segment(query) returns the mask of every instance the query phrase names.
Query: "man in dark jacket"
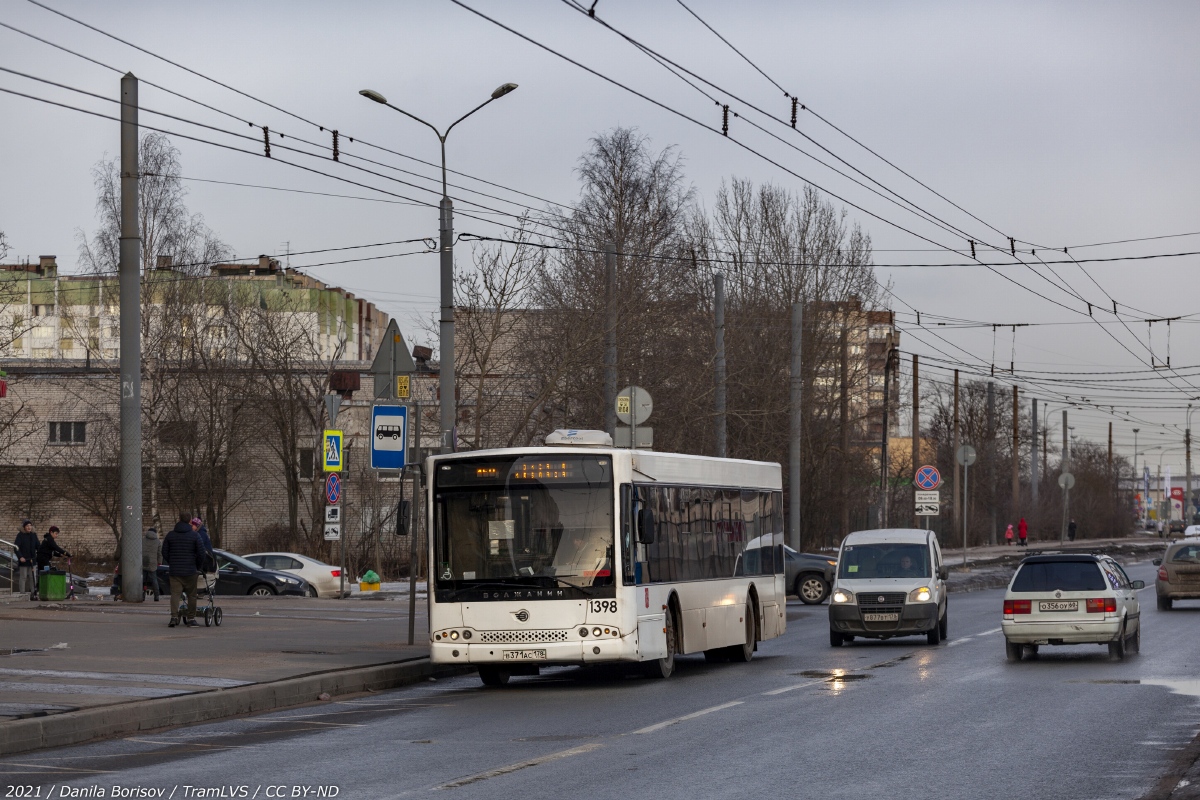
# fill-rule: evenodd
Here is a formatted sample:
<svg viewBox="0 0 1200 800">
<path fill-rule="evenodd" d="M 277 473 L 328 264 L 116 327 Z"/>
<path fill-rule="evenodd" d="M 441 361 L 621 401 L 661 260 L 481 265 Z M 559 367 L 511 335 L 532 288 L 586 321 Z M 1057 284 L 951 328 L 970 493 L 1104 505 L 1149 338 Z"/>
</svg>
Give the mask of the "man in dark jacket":
<svg viewBox="0 0 1200 800">
<path fill-rule="evenodd" d="M 32 599 L 36 599 L 37 588 L 34 572 L 38 548 L 38 539 L 30 520 L 24 520 L 20 531 L 16 537 L 15 543 L 18 562 L 18 592 L 22 594 L 30 594 Z"/>
<path fill-rule="evenodd" d="M 56 540 L 59 529 L 55 526 L 51 526 L 43 538 L 37 552 L 37 567 L 39 572 L 49 568 L 53 558 L 61 556 L 69 556 L 69 553 L 60 547 Z"/>
<path fill-rule="evenodd" d="M 171 596 L 169 628 L 179 624 L 179 606 L 183 592 L 187 594 L 187 609 L 183 624 L 189 627 L 195 627 L 197 583 L 197 576 L 203 565 L 204 555 L 201 540 L 190 524 L 190 515 L 181 512 L 177 525 L 166 535 L 162 543 L 162 559 L 168 565 Z"/>
</svg>

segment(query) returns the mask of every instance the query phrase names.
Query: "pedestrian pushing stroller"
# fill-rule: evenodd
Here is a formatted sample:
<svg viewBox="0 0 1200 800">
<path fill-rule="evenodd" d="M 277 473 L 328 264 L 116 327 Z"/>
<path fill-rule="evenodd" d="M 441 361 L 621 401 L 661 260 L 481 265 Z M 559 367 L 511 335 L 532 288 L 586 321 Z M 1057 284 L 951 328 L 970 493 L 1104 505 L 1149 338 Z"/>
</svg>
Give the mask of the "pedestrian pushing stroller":
<svg viewBox="0 0 1200 800">
<path fill-rule="evenodd" d="M 216 582 L 217 576 L 216 572 L 203 571 L 199 574 L 203 577 L 204 589 L 197 589 L 197 612 L 203 617 L 205 626 L 208 627 L 213 625 L 221 626 L 223 618 L 223 610 L 216 604 L 214 587 Z M 187 611 L 187 600 L 186 595 L 181 601 L 176 612 L 181 619 Z M 205 604 L 200 603 L 201 598 L 206 598 Z"/>
</svg>

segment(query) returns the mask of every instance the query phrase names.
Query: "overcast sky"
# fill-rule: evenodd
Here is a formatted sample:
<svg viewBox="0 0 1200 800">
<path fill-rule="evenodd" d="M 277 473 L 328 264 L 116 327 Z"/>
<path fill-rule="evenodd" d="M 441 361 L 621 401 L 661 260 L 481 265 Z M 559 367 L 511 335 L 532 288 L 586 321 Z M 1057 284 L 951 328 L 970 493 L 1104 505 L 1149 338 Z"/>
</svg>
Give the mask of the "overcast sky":
<svg viewBox="0 0 1200 800">
<path fill-rule="evenodd" d="M 797 127 L 861 171 L 979 242 L 979 254 L 1010 282 L 983 267 L 895 268 L 896 264 L 963 263 L 966 241 L 850 182 L 786 145 L 820 153 L 796 133 L 745 108 L 748 101 L 786 120 L 791 110 L 784 95 L 673 0 L 598 0 L 596 16 L 721 87 L 708 92 L 784 139 L 784 144 L 732 118 L 729 136 L 828 191 L 873 238 L 879 280 L 892 285 L 904 351 L 1026 371 L 1143 370 L 1166 358 L 1167 326 L 1143 321 L 1196 313 L 1196 256 L 1044 267 L 1037 260 L 1111 257 L 1200 251 L 1200 235 L 1085 248 L 1092 243 L 1200 232 L 1200 151 L 1197 147 L 1200 5 L 1189 3 L 926 3 L 684 2 L 800 102 L 968 212 L 957 210 L 803 110 Z M 575 163 L 592 136 L 617 126 L 636 126 L 656 147 L 677 146 L 700 201 L 710 205 L 719 183 L 733 175 L 801 190 L 802 180 L 720 136 L 591 75 L 446 0 L 414 2 L 105 3 L 47 0 L 48 5 L 309 121 L 425 161 L 438 161 L 438 145 L 432 131 L 356 94 L 365 87 L 441 127 L 482 101 L 503 81 L 521 88 L 457 127 L 448 141 L 449 167 L 507 188 L 451 178 L 503 201 L 455 190 L 458 232 L 498 234 L 504 229 L 462 215 L 513 221 L 469 204 L 512 212 L 578 197 Z M 0 93 L 0 222 L 18 258 L 54 253 L 68 273 L 77 265 L 77 231 L 96 227 L 91 167 L 119 149 L 117 123 Z M 241 257 L 437 236 L 435 208 L 188 181 L 188 204 Z M 720 109 L 623 40 L 559 0 L 464 3 L 719 131 Z M 1 0 L 0 21 L 269 129 L 328 145 L 328 133 L 21 0 Z M 1118 449 L 1132 457 L 1134 426 L 1147 459 L 1182 472 L 1184 408 L 1200 391 L 1198 370 L 1160 371 L 1156 380 L 1085 389 L 1021 383 L 1058 413 L 1062 393 L 1127 406 L 1117 417 L 1091 410 L 1072 411 L 1076 435 L 1102 441 L 1113 418 Z M 249 150 L 251 155 L 177 138 L 186 177 L 391 200 L 398 198 L 262 158 L 260 143 L 148 114 L 150 108 L 253 137 L 262 131 L 142 84 L 142 122 Z M 429 254 L 314 268 L 312 274 L 370 299 L 399 319 L 410 340 L 423 340 L 418 321 L 437 308 L 437 255 Z M 273 137 L 273 155 L 424 203 L 437 202 L 436 169 L 342 139 L 342 152 L 385 162 L 385 168 L 346 158 L 338 164 L 284 151 Z M 0 65 L 115 99 L 120 74 L 0 27 Z M 118 106 L 0 71 L 0 86 L 115 116 Z M 1199 365 L 1197 317 L 1170 326 L 1171 366 Z M 376 249 L 292 257 L 292 265 L 421 249 L 397 244 Z M 986 323 L 1074 323 L 1012 329 L 932 327 L 937 315 Z M 1006 246 L 1009 235 L 1016 240 L 1034 271 L 982 245 Z M 350 168 L 353 163 L 417 185 L 419 189 Z M 1127 329 L 1112 316 L 1110 296 L 1119 302 Z M 945 378 L 929 359 L 922 376 Z"/>
</svg>

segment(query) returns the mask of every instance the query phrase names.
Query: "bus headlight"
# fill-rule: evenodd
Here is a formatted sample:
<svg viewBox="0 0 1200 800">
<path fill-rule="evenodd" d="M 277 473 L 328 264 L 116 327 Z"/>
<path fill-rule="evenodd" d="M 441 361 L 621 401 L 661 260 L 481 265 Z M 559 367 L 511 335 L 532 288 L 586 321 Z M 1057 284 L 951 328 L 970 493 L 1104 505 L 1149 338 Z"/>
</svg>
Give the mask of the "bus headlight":
<svg viewBox="0 0 1200 800">
<path fill-rule="evenodd" d="M 919 587 L 909 593 L 908 598 L 909 602 L 926 602 L 930 601 L 932 597 L 931 590 L 927 587 Z"/>
<path fill-rule="evenodd" d="M 831 601 L 836 604 L 853 604 L 855 601 L 853 593 L 839 588 L 832 593 Z"/>
</svg>

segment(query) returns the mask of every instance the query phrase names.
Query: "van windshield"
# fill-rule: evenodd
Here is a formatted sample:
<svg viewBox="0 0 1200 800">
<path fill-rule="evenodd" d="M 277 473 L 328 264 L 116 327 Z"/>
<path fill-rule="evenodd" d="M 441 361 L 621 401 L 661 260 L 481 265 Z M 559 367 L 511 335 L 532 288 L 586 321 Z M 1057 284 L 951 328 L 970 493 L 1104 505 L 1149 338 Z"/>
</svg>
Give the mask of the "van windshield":
<svg viewBox="0 0 1200 800">
<path fill-rule="evenodd" d="M 928 546 L 922 544 L 900 543 L 877 543 L 879 544 L 845 545 L 838 563 L 839 579 L 918 578 L 929 578 L 931 574 Z"/>
<path fill-rule="evenodd" d="M 1012 592 L 1046 592 L 1055 590 L 1070 591 L 1102 591 L 1108 588 L 1101 571 L 1094 561 L 1056 561 L 1028 563 L 1022 566 L 1015 577 L 1011 588 Z"/>
</svg>

